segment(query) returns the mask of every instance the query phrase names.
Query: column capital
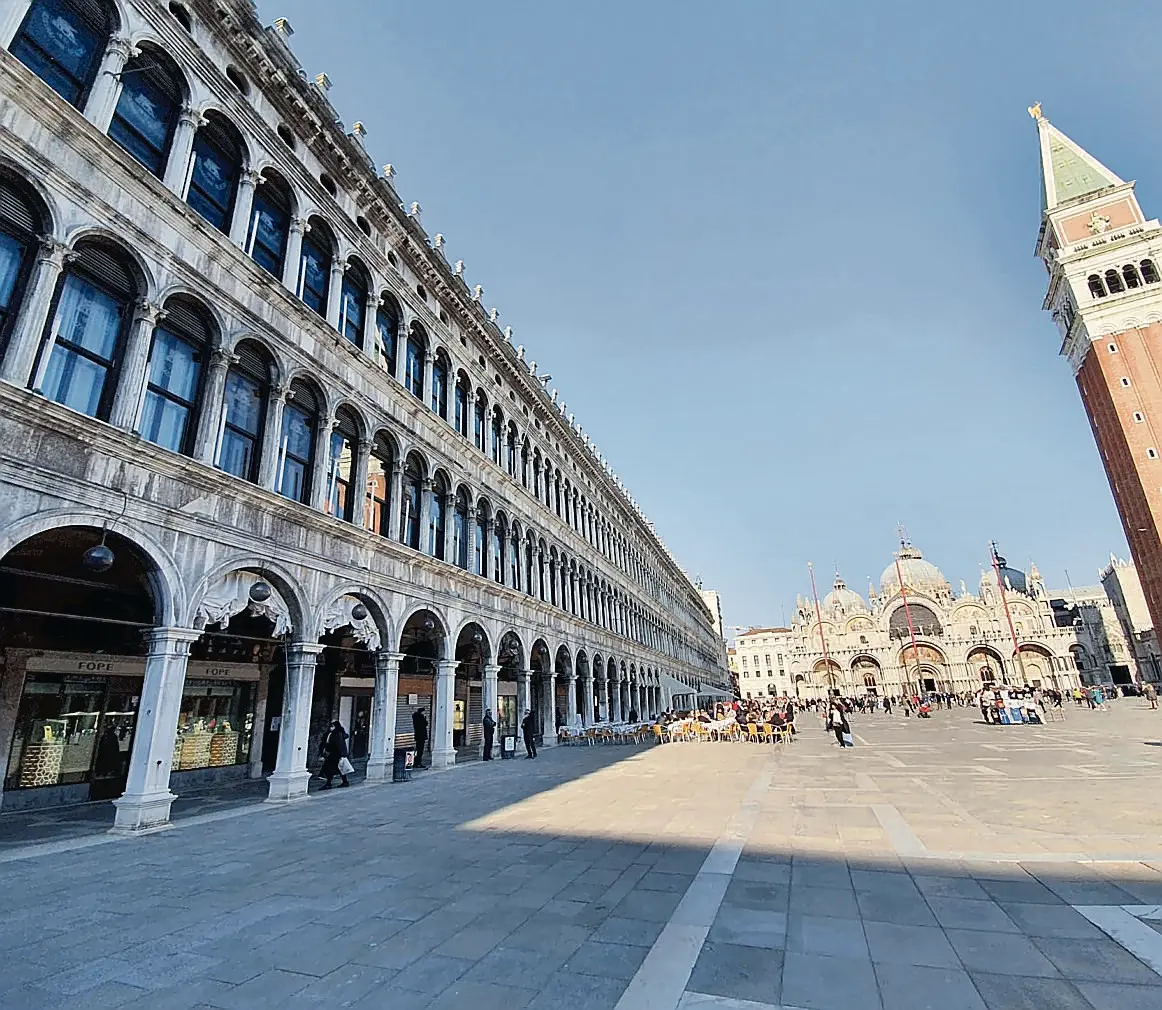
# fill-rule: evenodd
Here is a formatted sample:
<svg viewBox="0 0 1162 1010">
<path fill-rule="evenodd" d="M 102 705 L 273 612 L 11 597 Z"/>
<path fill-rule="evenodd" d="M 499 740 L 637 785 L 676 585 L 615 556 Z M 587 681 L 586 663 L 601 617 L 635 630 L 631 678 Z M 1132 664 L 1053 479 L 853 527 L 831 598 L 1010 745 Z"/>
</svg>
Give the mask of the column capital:
<svg viewBox="0 0 1162 1010">
<path fill-rule="evenodd" d="M 487 676 L 493 677 L 497 676 L 502 667 L 496 664 L 485 664 L 482 668 L 483 673 Z"/>
<path fill-rule="evenodd" d="M 289 231 L 302 235 L 310 232 L 310 226 L 306 218 L 299 217 L 293 217 L 290 222 L 288 227 Z"/>
<path fill-rule="evenodd" d="M 142 634 L 147 643 L 149 655 L 154 655 L 162 653 L 170 653 L 178 655 L 187 654 L 190 645 L 204 634 L 202 630 L 180 627 L 158 627 L 144 630 Z"/>
<path fill-rule="evenodd" d="M 393 663 L 396 667 L 406 658 L 407 654 L 388 650 L 381 649 L 374 653 L 375 661 L 377 668 L 381 665 L 390 667 Z"/>
<path fill-rule="evenodd" d="M 205 116 L 189 104 L 183 104 L 179 116 L 179 124 L 195 129 L 200 128 L 205 122 Z"/>
<path fill-rule="evenodd" d="M 450 678 L 454 677 L 455 671 L 459 664 L 454 660 L 441 660 L 436 663 L 439 678 Z"/>
<path fill-rule="evenodd" d="M 134 322 L 143 322 L 154 326 L 166 317 L 167 313 L 159 304 L 145 299 L 140 299 L 134 303 Z"/>
<path fill-rule="evenodd" d="M 320 643 L 302 642 L 292 642 L 284 646 L 284 650 L 288 657 L 293 654 L 299 657 L 308 657 L 317 658 L 325 650 L 325 646 Z"/>
<path fill-rule="evenodd" d="M 105 51 L 105 56 L 116 56 L 126 62 L 134 56 L 139 55 L 140 51 L 128 36 L 114 35 L 109 38 Z"/>
<path fill-rule="evenodd" d="M 239 360 L 239 356 L 235 353 L 225 348 L 219 346 L 211 349 L 209 367 L 212 369 L 228 369 L 232 364 L 237 364 Z"/>
<path fill-rule="evenodd" d="M 77 259 L 77 253 L 65 244 L 50 236 L 40 236 L 38 240 L 37 263 L 51 265 L 61 268 Z"/>
<path fill-rule="evenodd" d="M 248 186 L 252 188 L 256 187 L 261 178 L 261 173 L 253 169 L 246 169 L 240 174 L 239 181 L 239 185 Z"/>
</svg>

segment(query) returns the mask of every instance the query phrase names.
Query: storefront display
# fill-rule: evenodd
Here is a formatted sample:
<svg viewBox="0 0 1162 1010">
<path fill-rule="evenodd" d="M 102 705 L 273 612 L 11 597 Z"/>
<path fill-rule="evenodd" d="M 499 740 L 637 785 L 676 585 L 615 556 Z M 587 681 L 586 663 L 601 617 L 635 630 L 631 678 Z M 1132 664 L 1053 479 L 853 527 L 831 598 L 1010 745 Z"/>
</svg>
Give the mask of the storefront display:
<svg viewBox="0 0 1162 1010">
<path fill-rule="evenodd" d="M 191 662 L 183 693 L 171 768 L 174 772 L 245 764 L 249 759 L 254 720 L 257 668 L 238 665 L 225 667 Z M 207 678 L 206 673 L 218 674 Z"/>
</svg>

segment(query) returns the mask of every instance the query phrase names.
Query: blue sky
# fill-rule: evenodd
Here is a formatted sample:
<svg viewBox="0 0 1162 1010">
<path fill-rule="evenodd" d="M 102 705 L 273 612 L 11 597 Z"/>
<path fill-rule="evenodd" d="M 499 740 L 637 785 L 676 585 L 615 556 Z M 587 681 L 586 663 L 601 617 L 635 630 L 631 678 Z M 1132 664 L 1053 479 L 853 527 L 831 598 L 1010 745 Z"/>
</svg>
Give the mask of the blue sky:
<svg viewBox="0 0 1162 1010">
<path fill-rule="evenodd" d="M 1124 539 L 1079 397 L 1050 320 L 1040 309 L 1046 274 L 1032 254 L 1039 221 L 1037 133 L 1024 108 L 1041 99 L 1049 119 L 1124 178 L 1135 179 L 1148 217 L 1162 212 L 1162 164 L 1155 101 L 1160 7 L 1105 17 L 1074 1 L 943 5 L 825 0 L 797 5 L 769 0 L 591 0 L 587 3 L 354 0 L 259 0 L 262 18 L 289 17 L 303 68 L 332 77 L 331 99 L 347 123 L 363 120 L 376 163 L 394 163 L 401 199 L 420 201 L 429 234 L 445 233 L 449 252 L 542 368 L 623 478 L 685 568 L 722 592 L 727 624 L 778 623 L 807 588 L 808 559 L 828 584 L 834 565 L 860 591 L 890 563 L 898 521 L 953 583 L 975 584 L 993 536 L 1015 565 L 1034 559 L 1051 585 L 1092 583 L 1109 552 L 1126 553 Z"/>
</svg>

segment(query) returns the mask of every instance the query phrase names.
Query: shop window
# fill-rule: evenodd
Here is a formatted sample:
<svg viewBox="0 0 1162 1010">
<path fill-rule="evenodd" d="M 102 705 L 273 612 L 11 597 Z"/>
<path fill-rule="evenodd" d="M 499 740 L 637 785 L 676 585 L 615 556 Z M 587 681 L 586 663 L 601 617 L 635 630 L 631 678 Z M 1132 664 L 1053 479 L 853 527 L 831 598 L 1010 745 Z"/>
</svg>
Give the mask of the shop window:
<svg viewBox="0 0 1162 1010">
<path fill-rule="evenodd" d="M 190 454 L 204 362 L 211 338 L 211 327 L 204 311 L 189 299 L 174 298 L 167 301 L 165 322 L 155 329 L 148 363 L 145 394 L 138 431 L 144 439 L 175 452 Z"/>
<path fill-rule="evenodd" d="M 179 712 L 171 769 L 175 772 L 239 765 L 249 761 L 254 718 L 255 683 L 201 679 L 187 679 L 184 684 L 181 708 Z"/>
<path fill-rule="evenodd" d="M 182 76 L 175 63 L 159 48 L 143 45 L 141 54 L 128 62 L 121 76 L 121 92 L 109 129 L 109 136 L 126 150 L 152 174 L 160 178 L 164 173 L 171 142 L 186 89 Z"/>
<path fill-rule="evenodd" d="M 131 309 L 137 290 L 125 256 L 115 248 L 96 243 L 78 245 L 77 257 L 63 278 L 56 309 L 43 345 L 34 385 L 48 398 L 89 416 L 107 419 L 115 386 L 114 380 L 131 316 Z"/>
<path fill-rule="evenodd" d="M 94 82 L 106 44 L 118 22 L 111 5 L 101 0 L 34 0 L 10 48 L 11 53 L 69 103 L 80 109 Z"/>
</svg>

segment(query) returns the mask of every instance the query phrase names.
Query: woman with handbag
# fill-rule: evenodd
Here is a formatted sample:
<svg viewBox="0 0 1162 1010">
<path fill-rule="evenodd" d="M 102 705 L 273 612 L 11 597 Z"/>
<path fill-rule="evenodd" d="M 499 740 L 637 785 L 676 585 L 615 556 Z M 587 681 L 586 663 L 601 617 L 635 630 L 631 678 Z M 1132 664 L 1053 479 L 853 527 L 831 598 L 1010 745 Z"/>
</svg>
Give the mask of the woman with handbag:
<svg viewBox="0 0 1162 1010">
<path fill-rule="evenodd" d="M 348 774 L 354 770 L 348 758 L 347 734 L 338 720 L 334 720 L 322 746 L 323 765 L 319 775 L 326 780 L 323 789 L 332 788 L 332 779 L 337 773 L 341 778 L 340 787 L 349 787 Z"/>
</svg>

